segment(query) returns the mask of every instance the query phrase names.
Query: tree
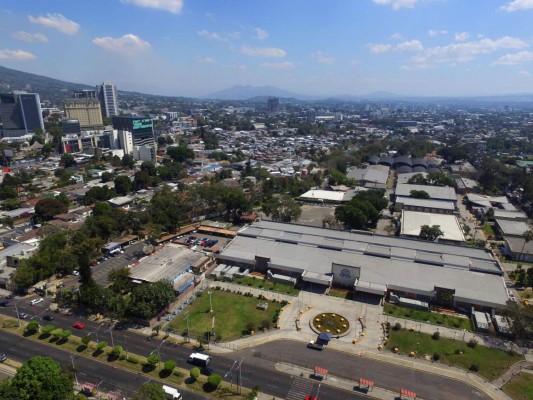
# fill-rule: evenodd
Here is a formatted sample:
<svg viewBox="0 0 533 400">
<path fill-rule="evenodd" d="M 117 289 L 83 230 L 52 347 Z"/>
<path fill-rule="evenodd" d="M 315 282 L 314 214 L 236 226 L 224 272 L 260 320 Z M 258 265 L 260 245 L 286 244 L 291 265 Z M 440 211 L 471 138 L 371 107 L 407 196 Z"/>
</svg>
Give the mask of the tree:
<svg viewBox="0 0 533 400">
<path fill-rule="evenodd" d="M 72 334 L 70 330 L 63 330 L 61 333 L 60 339 L 61 338 L 63 340 L 67 340 L 71 335 Z"/>
<path fill-rule="evenodd" d="M 90 335 L 86 335 L 81 338 L 81 343 L 86 346 L 89 346 L 87 345 L 91 342 L 91 338 Z"/>
<path fill-rule="evenodd" d="M 520 253 L 520 256 L 519 260 L 523 260 L 524 257 L 523 254 L 525 246 L 527 243 L 533 240 L 533 230 L 529 229 L 523 233 L 524 242 Z"/>
<path fill-rule="evenodd" d="M 422 239 L 429 241 L 435 241 L 440 237 L 444 235 L 444 232 L 441 230 L 439 225 L 431 225 L 433 226 L 426 225 L 422 225 L 421 228 L 419 236 Z"/>
<path fill-rule="evenodd" d="M 301 214 L 301 209 L 300 205 L 293 200 L 291 196 L 285 194 L 281 196 L 273 198 L 272 200 L 268 202 L 263 205 L 263 210 L 267 216 L 271 216 L 273 221 L 289 222 L 297 220 Z"/>
<path fill-rule="evenodd" d="M 218 387 L 222 381 L 222 377 L 218 374 L 211 374 L 208 378 L 208 383 L 211 387 L 215 389 L 218 388 Z"/>
<path fill-rule="evenodd" d="M 527 273 L 526 286 L 527 286 L 533 289 L 533 267 L 529 267 L 531 268 L 528 268 Z"/>
<path fill-rule="evenodd" d="M 61 156 L 60 163 L 64 168 L 67 168 L 72 167 L 76 165 L 76 163 L 75 159 L 73 155 L 69 153 L 66 153 Z"/>
<path fill-rule="evenodd" d="M 122 346 L 118 345 L 117 345 L 112 348 L 111 353 L 112 355 L 118 357 L 122 354 L 123 350 Z"/>
<path fill-rule="evenodd" d="M 169 360 L 164 363 L 164 370 L 169 371 L 167 372 L 171 372 L 175 369 L 176 365 L 176 362 L 172 360 Z"/>
<path fill-rule="evenodd" d="M 130 268 L 122 268 L 120 269 L 115 269 L 109 272 L 108 279 L 112 284 L 111 288 L 112 288 L 114 292 L 119 293 L 128 293 L 131 289 L 130 272 Z"/>
<path fill-rule="evenodd" d="M 172 146 L 167 148 L 167 154 L 170 158 L 176 162 L 183 163 L 189 160 L 194 159 L 194 154 L 193 150 L 187 147 L 187 146 L 183 144 L 179 146 Z"/>
<path fill-rule="evenodd" d="M 31 358 L 19 368 L 14 378 L 10 381 L 9 386 L 17 394 L 13 397 L 9 397 L 10 400 L 30 400 L 34 399 L 47 400 L 68 399 L 73 397 L 73 383 L 69 376 L 63 371 L 59 363 L 48 357 L 35 356 Z"/>
<path fill-rule="evenodd" d="M 42 329 L 42 333 L 46 334 L 50 334 L 56 329 L 54 325 L 52 325 L 48 324 L 50 325 L 45 325 Z"/>
<path fill-rule="evenodd" d="M 154 353 L 151 353 L 147 358 L 148 363 L 155 366 L 156 364 L 160 362 L 160 357 L 158 354 Z"/>
<path fill-rule="evenodd" d="M 101 182 L 104 183 L 111 181 L 113 178 L 113 174 L 109 172 L 106 171 L 102 173 L 101 178 Z"/>
<path fill-rule="evenodd" d="M 410 193 L 410 197 L 421 199 L 429 199 L 430 197 L 430 196 L 426 191 L 422 190 L 411 190 Z"/>
<path fill-rule="evenodd" d="M 53 151 L 53 148 L 51 144 L 50 143 L 46 143 L 42 148 L 41 150 L 41 154 L 46 158 L 50 156 L 50 155 Z"/>
<path fill-rule="evenodd" d="M 153 383 L 144 383 L 138 387 L 137 392 L 133 398 L 133 400 L 167 400 L 166 394 L 161 385 Z"/>
<path fill-rule="evenodd" d="M 141 165 L 140 170 L 143 172 L 145 172 L 152 177 L 157 175 L 157 169 L 153 162 L 149 161 L 144 161 Z"/>
<path fill-rule="evenodd" d="M 122 166 L 126 168 L 131 169 L 135 166 L 136 162 L 134 158 L 129 154 L 125 154 L 122 159 L 121 162 Z"/>
<path fill-rule="evenodd" d="M 126 195 L 130 192 L 132 187 L 132 183 L 129 177 L 128 176 L 120 175 L 115 178 L 114 181 L 115 188 L 115 192 L 119 195 L 125 196 Z"/>
<path fill-rule="evenodd" d="M 508 302 L 507 307 L 503 314 L 508 317 L 510 321 L 511 334 L 517 339 L 522 338 L 526 338 L 530 337 L 533 333 L 533 307 L 523 307 L 519 306 L 516 302 Z"/>
<path fill-rule="evenodd" d="M 107 346 L 107 342 L 106 341 L 102 341 L 97 344 L 97 349 L 101 351 L 102 350 Z"/>
<path fill-rule="evenodd" d="M 31 320 L 26 327 L 26 331 L 30 333 L 34 333 L 38 331 L 39 329 L 39 323 L 35 320 Z"/>
<path fill-rule="evenodd" d="M 59 200 L 52 198 L 44 198 L 35 203 L 35 214 L 38 219 L 46 221 L 53 219 L 54 215 L 62 214 L 67 212 L 67 208 L 64 203 Z"/>
<path fill-rule="evenodd" d="M 200 369 L 197 367 L 195 367 L 191 369 L 189 373 L 191 378 L 195 381 L 197 380 L 200 375 Z"/>
</svg>

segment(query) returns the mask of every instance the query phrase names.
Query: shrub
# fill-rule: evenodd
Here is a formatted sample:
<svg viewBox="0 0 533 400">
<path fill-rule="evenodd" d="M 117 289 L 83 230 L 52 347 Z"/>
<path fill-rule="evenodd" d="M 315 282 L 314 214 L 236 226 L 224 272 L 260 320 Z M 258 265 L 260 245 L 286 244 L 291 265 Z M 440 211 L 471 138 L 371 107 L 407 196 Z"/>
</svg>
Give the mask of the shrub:
<svg viewBox="0 0 533 400">
<path fill-rule="evenodd" d="M 195 381 L 197 380 L 200 375 L 200 369 L 197 367 L 193 367 L 189 372 L 190 377 Z"/>
<path fill-rule="evenodd" d="M 431 337 L 432 337 L 433 340 L 439 340 L 440 338 L 440 333 L 441 332 L 437 331 L 433 333 Z"/>
<path fill-rule="evenodd" d="M 35 320 L 31 320 L 26 327 L 26 331 L 30 333 L 34 333 L 34 332 L 38 331 L 39 327 L 39 323 Z"/>
<path fill-rule="evenodd" d="M 156 365 L 160 360 L 160 356 L 157 354 L 150 354 L 147 358 L 148 363 L 152 365 Z"/>
<path fill-rule="evenodd" d="M 139 360 L 135 357 L 133 356 L 129 356 L 127 359 L 127 361 L 133 364 L 138 364 Z"/>
<path fill-rule="evenodd" d="M 478 342 L 478 341 L 473 338 L 469 340 L 467 344 L 468 347 L 475 348 L 477 346 Z"/>
<path fill-rule="evenodd" d="M 90 343 L 91 339 L 89 335 L 87 335 L 83 337 L 82 336 L 81 343 L 86 346 Z"/>
<path fill-rule="evenodd" d="M 175 369 L 176 365 L 176 362 L 172 360 L 169 360 L 164 363 L 164 370 L 171 372 Z"/>
<path fill-rule="evenodd" d="M 392 329 L 396 331 L 398 331 L 402 329 L 401 323 L 397 322 L 396 322 L 393 327 Z"/>
<path fill-rule="evenodd" d="M 433 361 L 439 361 L 441 357 L 439 353 L 435 352 L 432 357 Z"/>
<path fill-rule="evenodd" d="M 111 355 L 116 356 L 120 356 L 123 351 L 123 350 L 122 346 L 116 345 L 118 346 L 114 346 L 111 351 Z"/>
<path fill-rule="evenodd" d="M 208 377 L 208 384 L 212 387 L 216 389 L 220 384 L 222 380 L 221 376 L 218 374 L 213 374 Z"/>
<path fill-rule="evenodd" d="M 63 330 L 61 333 L 61 339 L 65 340 L 69 338 L 71 335 L 71 331 L 67 330 Z"/>
<path fill-rule="evenodd" d="M 106 341 L 102 341 L 97 344 L 97 348 L 98 350 L 102 350 L 107 346 L 107 342 Z"/>
<path fill-rule="evenodd" d="M 479 365 L 476 363 L 472 363 L 469 369 L 470 371 L 474 372 L 478 372 L 479 370 Z"/>
<path fill-rule="evenodd" d="M 49 334 L 51 334 L 52 331 L 55 330 L 55 326 L 53 325 L 45 325 L 42 329 L 42 333 Z"/>
<path fill-rule="evenodd" d="M 246 324 L 246 328 L 248 332 L 254 331 L 255 329 L 255 323 L 251 321 L 250 321 Z"/>
</svg>

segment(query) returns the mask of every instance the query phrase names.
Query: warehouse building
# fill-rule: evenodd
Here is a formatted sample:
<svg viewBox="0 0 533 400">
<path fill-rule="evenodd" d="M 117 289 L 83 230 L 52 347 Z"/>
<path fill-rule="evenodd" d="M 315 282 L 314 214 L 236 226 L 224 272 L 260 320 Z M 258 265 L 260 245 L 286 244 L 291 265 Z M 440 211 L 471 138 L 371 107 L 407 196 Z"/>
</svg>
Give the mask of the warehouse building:
<svg viewBox="0 0 533 400">
<path fill-rule="evenodd" d="M 462 228 L 456 216 L 454 215 L 438 214 L 403 210 L 401 218 L 401 226 L 400 237 L 408 237 L 419 238 L 422 226 L 424 225 L 433 226 L 437 225 L 444 234 L 438 238 L 438 241 L 444 243 L 461 243 L 466 241 L 463 232 Z"/>
<path fill-rule="evenodd" d="M 394 295 L 470 311 L 472 307 L 481 310 L 500 309 L 505 307 L 508 297 L 503 278 L 503 271 L 490 250 L 376 235 L 368 232 L 350 232 L 265 221 L 261 221 L 249 226 L 244 227 L 217 257 L 217 262 L 267 274 L 268 271 L 296 278 L 304 284 L 311 284 L 326 290 L 330 287 L 352 288 L 357 292 L 382 296 Z"/>
</svg>

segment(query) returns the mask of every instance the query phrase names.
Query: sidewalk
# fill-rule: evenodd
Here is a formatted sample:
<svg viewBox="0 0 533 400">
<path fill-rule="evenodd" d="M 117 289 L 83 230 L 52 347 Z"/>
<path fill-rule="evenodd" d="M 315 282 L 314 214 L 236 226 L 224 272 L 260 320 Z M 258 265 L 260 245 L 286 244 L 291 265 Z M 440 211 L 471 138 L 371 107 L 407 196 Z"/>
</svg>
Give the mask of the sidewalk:
<svg viewBox="0 0 533 400">
<path fill-rule="evenodd" d="M 351 392 L 355 392 L 361 394 L 365 394 L 372 398 L 383 400 L 397 400 L 400 393 L 394 392 L 374 386 L 371 390 L 360 388 L 358 382 L 349 380 L 331 375 L 328 374 L 325 379 L 317 379 L 314 375 L 314 371 L 310 369 L 304 368 L 289 364 L 283 363 L 277 363 L 275 367 L 278 371 L 291 375 L 301 377 L 323 385 L 327 385 L 345 390 Z M 422 400 L 419 396 L 417 399 Z"/>
</svg>

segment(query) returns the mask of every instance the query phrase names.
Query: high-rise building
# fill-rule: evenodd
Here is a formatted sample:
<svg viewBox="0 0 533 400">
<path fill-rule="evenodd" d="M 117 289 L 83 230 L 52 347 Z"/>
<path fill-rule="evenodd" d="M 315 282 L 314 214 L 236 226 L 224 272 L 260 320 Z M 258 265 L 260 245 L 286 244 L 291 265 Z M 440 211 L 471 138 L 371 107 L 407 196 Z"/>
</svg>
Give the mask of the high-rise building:
<svg viewBox="0 0 533 400">
<path fill-rule="evenodd" d="M 28 93 L 20 91 L 20 92 L 5 94 L 0 94 L 0 118 L 2 122 L 2 137 L 19 137 L 34 134 L 36 129 L 44 130 L 44 124 L 40 102 L 40 98 L 38 94 L 34 93 Z"/>
<path fill-rule="evenodd" d="M 111 117 L 119 115 L 118 103 L 116 91 L 116 87 L 109 81 L 105 81 L 102 85 L 96 85 L 96 91 L 101 107 L 103 117 Z"/>
<path fill-rule="evenodd" d="M 61 121 L 61 126 L 63 134 L 67 135 L 70 134 L 81 134 L 81 129 L 80 122 L 77 120 L 72 120 L 64 119 L 62 120 Z"/>
<path fill-rule="evenodd" d="M 99 129 L 103 127 L 103 121 L 99 102 L 97 99 L 83 98 L 77 99 L 67 99 L 64 103 L 65 114 L 67 119 L 78 120 L 82 129 Z"/>
<path fill-rule="evenodd" d="M 115 116 L 113 119 L 113 128 L 122 131 L 128 131 L 132 133 L 133 146 L 152 145 L 156 144 L 153 127 L 153 121 L 149 118 L 125 116 Z"/>
<path fill-rule="evenodd" d="M 273 97 L 272 97 L 268 99 L 267 107 L 268 105 L 268 111 L 273 113 L 278 112 L 279 108 L 279 98 Z"/>
<path fill-rule="evenodd" d="M 84 98 L 88 98 L 95 99 L 97 98 L 97 94 L 96 90 L 91 90 L 85 89 L 83 90 L 73 91 L 73 98 L 79 99 Z"/>
</svg>

